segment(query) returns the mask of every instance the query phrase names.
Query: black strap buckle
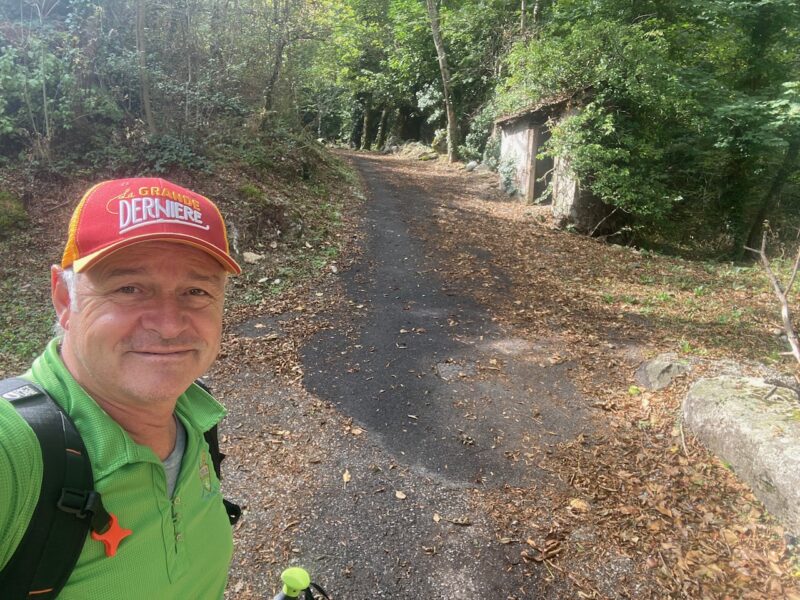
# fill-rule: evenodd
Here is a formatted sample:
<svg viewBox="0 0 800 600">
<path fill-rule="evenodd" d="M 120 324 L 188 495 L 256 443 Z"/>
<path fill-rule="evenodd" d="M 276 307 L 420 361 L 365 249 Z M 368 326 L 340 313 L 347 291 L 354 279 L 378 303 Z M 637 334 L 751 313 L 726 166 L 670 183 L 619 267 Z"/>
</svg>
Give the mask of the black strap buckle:
<svg viewBox="0 0 800 600">
<path fill-rule="evenodd" d="M 105 509 L 103 505 L 101 495 L 97 492 L 93 490 L 88 491 L 71 488 L 63 488 L 61 495 L 57 503 L 57 507 L 61 510 L 70 514 L 74 514 L 78 518 L 84 520 L 90 520 L 92 530 L 99 533 L 103 533 L 107 528 L 111 520 L 110 516 Z"/>
</svg>

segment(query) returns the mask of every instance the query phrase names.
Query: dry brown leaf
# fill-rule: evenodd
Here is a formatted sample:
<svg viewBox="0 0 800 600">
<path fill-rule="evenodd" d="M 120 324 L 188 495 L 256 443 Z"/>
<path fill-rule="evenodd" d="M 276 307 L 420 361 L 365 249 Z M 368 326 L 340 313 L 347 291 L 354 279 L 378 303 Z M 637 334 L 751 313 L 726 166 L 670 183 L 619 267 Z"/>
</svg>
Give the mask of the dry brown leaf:
<svg viewBox="0 0 800 600">
<path fill-rule="evenodd" d="M 584 513 L 589 511 L 589 504 L 585 501 L 578 498 L 574 498 L 569 501 L 569 506 L 576 511 Z"/>
</svg>

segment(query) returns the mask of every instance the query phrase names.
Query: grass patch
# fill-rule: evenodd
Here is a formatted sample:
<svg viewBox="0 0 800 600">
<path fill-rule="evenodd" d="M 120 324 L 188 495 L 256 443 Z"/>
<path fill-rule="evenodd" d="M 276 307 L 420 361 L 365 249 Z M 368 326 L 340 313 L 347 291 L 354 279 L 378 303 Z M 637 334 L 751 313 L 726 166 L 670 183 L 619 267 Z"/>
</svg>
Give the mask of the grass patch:
<svg viewBox="0 0 800 600">
<path fill-rule="evenodd" d="M 780 355 L 789 348 L 773 331 L 781 326 L 780 308 L 765 274 L 759 265 L 737 265 L 729 262 L 693 261 L 642 252 L 629 258 L 624 268 L 604 274 L 596 291 L 596 301 L 607 311 L 638 314 L 678 346 L 683 353 L 692 355 L 731 356 L 759 361 L 775 365 L 788 365 L 789 359 Z M 775 260 L 775 268 L 784 282 L 788 279 L 793 263 L 790 259 Z M 800 296 L 794 292 L 795 311 L 800 310 Z"/>
<path fill-rule="evenodd" d="M 27 248 L 32 240 L 27 234 L 18 233 L 0 242 L 0 249 L 6 257 L 10 257 L 9 264 L 16 265 L 15 270 L 8 269 L 0 273 L 0 375 L 5 376 L 21 373 L 29 367 L 31 361 L 40 353 L 51 336 L 55 315 L 51 305 L 49 293 L 49 273 L 43 264 L 40 268 L 32 264 L 28 269 L 21 259 L 15 259 L 20 248 Z"/>
<path fill-rule="evenodd" d="M 20 199 L 14 195 L 6 191 L 0 191 L 0 237 L 5 237 L 11 234 L 28 222 L 28 216 Z"/>
</svg>

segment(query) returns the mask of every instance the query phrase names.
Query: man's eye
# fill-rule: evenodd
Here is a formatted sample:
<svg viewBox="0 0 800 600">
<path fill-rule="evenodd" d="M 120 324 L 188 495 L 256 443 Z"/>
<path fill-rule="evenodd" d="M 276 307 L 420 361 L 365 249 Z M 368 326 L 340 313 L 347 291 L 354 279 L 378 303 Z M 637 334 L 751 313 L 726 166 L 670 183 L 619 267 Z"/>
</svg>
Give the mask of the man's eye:
<svg viewBox="0 0 800 600">
<path fill-rule="evenodd" d="M 197 288 L 193 288 L 189 290 L 189 294 L 193 296 L 208 296 L 209 294 L 204 290 Z"/>
<path fill-rule="evenodd" d="M 119 294 L 120 293 L 125 294 L 133 294 L 137 292 L 138 291 L 136 287 L 134 286 L 123 286 L 118 289 Z"/>
</svg>

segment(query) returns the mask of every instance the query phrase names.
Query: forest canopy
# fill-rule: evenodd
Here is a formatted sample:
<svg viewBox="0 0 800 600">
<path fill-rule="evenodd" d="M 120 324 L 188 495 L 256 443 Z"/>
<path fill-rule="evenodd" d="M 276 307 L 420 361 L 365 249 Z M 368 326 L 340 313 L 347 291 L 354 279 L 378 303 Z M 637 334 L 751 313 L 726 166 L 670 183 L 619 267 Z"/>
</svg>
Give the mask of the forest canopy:
<svg viewBox="0 0 800 600">
<path fill-rule="evenodd" d="M 497 142 L 492 138 L 496 118 L 555 99 L 568 99 L 581 109 L 554 128 L 545 154 L 567 157 L 582 186 L 624 214 L 627 241 L 738 258 L 746 244 L 757 245 L 764 220 L 785 236 L 797 229 L 800 204 L 800 8 L 795 0 L 437 0 L 243 0 L 234 4 L 220 0 L 25 0 L 0 2 L 0 167 L 67 172 L 79 168 L 164 171 L 172 165 L 209 170 L 227 149 L 253 137 L 305 131 L 309 137 L 363 149 L 380 149 L 403 141 L 450 142 L 450 156 L 497 166 Z"/>
</svg>

